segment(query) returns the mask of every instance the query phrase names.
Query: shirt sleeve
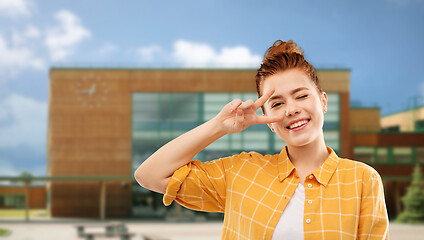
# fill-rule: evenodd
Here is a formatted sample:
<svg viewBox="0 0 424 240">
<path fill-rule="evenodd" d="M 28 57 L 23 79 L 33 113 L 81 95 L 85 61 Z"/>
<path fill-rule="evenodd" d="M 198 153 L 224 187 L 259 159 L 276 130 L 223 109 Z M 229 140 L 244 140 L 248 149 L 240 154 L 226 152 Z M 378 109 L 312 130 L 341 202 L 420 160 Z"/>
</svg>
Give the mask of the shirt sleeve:
<svg viewBox="0 0 424 240">
<path fill-rule="evenodd" d="M 373 168 L 370 174 L 365 174 L 364 179 L 366 179 L 363 184 L 359 221 L 358 234 L 359 239 L 388 239 L 388 233 L 389 221 L 385 202 L 384 191 L 382 181 L 380 175 Z"/>
<path fill-rule="evenodd" d="M 169 206 L 174 199 L 180 204 L 190 209 L 211 212 L 225 212 L 226 186 L 227 182 L 226 173 L 232 166 L 232 157 L 228 157 L 202 163 L 200 160 L 194 160 L 176 170 L 167 186 L 163 199 L 164 205 Z"/>
</svg>

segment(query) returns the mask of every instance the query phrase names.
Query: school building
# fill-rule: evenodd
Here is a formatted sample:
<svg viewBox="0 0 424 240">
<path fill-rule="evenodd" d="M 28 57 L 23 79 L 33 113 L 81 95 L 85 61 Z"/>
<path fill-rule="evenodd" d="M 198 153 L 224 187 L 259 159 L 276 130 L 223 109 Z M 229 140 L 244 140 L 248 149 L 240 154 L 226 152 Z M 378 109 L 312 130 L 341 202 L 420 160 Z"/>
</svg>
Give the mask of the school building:
<svg viewBox="0 0 424 240">
<path fill-rule="evenodd" d="M 50 73 L 48 132 L 48 176 L 55 181 L 49 181 L 47 187 L 51 217 L 98 217 L 102 214 L 107 218 L 180 219 L 184 217 L 191 219 L 212 219 L 221 218 L 222 214 L 193 212 L 176 206 L 163 207 L 162 196 L 141 187 L 133 180 L 133 172 L 143 161 L 162 145 L 181 134 L 210 119 L 217 114 L 224 105 L 233 99 L 256 99 L 255 80 L 256 69 L 107 69 L 85 68 L 51 68 Z M 380 110 L 376 108 L 350 108 L 350 69 L 318 69 L 318 76 L 324 90 L 328 95 L 328 111 L 325 115 L 324 133 L 326 143 L 340 156 L 365 162 L 376 168 L 383 177 L 389 213 L 393 215 L 400 210 L 400 198 L 403 194 L 413 167 L 417 162 L 424 163 L 424 132 L 387 132 L 380 117 Z M 270 154 L 279 153 L 284 146 L 284 142 L 264 125 L 255 125 L 240 133 L 225 136 L 209 146 L 195 158 L 205 161 L 246 151 L 254 151 Z M 86 179 L 98 176 L 109 180 L 102 183 Z M 59 181 L 62 177 L 81 178 L 81 181 Z M 99 205 L 104 204 L 105 212 L 100 214 Z M 127 177 L 127 180 L 113 180 L 115 177 Z M 98 201 L 102 194 L 104 200 Z"/>
</svg>

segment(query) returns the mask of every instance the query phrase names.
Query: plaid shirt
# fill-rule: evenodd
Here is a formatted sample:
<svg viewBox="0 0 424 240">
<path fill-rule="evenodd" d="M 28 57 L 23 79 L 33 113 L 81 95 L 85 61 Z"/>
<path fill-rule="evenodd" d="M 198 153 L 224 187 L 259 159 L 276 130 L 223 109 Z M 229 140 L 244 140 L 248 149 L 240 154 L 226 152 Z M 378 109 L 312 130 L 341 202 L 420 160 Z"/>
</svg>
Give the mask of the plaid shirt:
<svg viewBox="0 0 424 240">
<path fill-rule="evenodd" d="M 174 199 L 183 206 L 196 210 L 212 212 L 225 212 L 222 239 L 271 239 L 275 228 L 284 210 L 291 198 L 299 182 L 299 178 L 294 167 L 288 157 L 286 147 L 279 154 L 263 156 L 255 152 L 245 153 L 204 163 L 194 160 L 175 171 L 167 187 L 163 200 L 166 206 L 170 205 Z M 389 222 L 385 202 L 382 180 L 378 173 L 371 167 L 363 163 L 338 157 L 332 149 L 328 148 L 330 154 L 321 167 L 305 178 L 305 198 L 303 218 L 304 239 L 387 239 Z"/>
</svg>

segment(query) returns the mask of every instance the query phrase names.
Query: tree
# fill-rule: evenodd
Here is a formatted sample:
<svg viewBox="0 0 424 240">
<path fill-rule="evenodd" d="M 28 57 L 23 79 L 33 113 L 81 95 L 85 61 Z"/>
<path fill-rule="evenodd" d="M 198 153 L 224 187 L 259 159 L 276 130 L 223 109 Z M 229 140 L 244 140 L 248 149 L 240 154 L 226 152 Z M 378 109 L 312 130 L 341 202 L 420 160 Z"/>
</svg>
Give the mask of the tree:
<svg viewBox="0 0 424 240">
<path fill-rule="evenodd" d="M 30 173 L 26 171 L 22 171 L 18 176 L 20 178 L 24 178 L 29 179 L 33 177 L 34 176 Z M 22 184 L 22 180 L 11 180 L 12 183 L 18 184 Z M 31 180 L 29 180 L 28 183 L 31 183 Z"/>
<path fill-rule="evenodd" d="M 404 205 L 404 209 L 402 213 L 400 213 L 396 219 L 397 222 L 408 223 L 424 223 L 424 180 L 423 180 L 419 164 L 417 164 L 414 169 L 412 182 L 408 188 L 406 193 L 401 199 Z"/>
</svg>

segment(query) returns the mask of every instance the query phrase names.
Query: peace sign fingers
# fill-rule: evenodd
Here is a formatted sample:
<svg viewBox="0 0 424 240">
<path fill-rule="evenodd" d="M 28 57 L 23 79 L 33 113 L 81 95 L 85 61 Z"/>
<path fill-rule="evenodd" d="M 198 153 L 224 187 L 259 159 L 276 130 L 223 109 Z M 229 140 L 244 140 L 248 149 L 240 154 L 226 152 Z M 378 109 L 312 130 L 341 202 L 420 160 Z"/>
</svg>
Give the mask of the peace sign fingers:
<svg viewBox="0 0 424 240">
<path fill-rule="evenodd" d="M 281 121 L 284 119 L 284 115 L 279 115 L 281 116 L 258 116 L 257 121 L 257 123 L 262 124 L 268 124 Z"/>
<path fill-rule="evenodd" d="M 265 103 L 272 95 L 275 91 L 276 90 L 271 90 L 269 91 L 264 94 L 257 100 L 256 101 L 252 106 L 255 110 L 258 109 L 265 104 Z"/>
</svg>

